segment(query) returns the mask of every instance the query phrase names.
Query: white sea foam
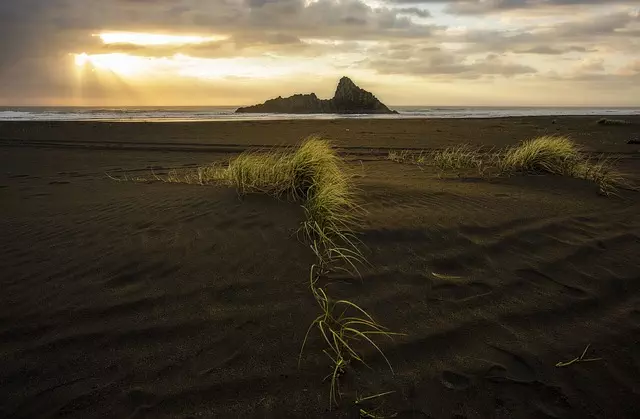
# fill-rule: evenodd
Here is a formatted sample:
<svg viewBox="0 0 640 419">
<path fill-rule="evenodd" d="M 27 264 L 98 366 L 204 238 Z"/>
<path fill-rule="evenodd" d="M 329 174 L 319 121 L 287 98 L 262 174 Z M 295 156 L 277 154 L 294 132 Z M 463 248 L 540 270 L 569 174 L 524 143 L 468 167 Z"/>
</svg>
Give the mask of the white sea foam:
<svg viewBox="0 0 640 419">
<path fill-rule="evenodd" d="M 0 121 L 154 121 L 158 122 L 179 121 L 248 120 L 278 120 L 309 119 L 313 120 L 324 119 L 362 119 L 366 118 L 383 119 L 442 118 L 489 118 L 531 116 L 606 115 L 611 116 L 640 115 L 640 108 L 574 108 L 530 107 L 394 107 L 400 114 L 390 115 L 357 115 L 313 114 L 296 115 L 288 114 L 234 114 L 235 108 L 226 107 L 190 108 L 168 108 L 0 108 Z"/>
</svg>

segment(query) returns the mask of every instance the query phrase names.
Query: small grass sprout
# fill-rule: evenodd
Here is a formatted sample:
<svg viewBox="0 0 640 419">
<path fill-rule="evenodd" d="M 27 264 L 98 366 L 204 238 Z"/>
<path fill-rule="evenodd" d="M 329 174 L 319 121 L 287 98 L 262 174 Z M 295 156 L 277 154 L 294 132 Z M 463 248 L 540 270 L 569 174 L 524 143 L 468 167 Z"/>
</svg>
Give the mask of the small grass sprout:
<svg viewBox="0 0 640 419">
<path fill-rule="evenodd" d="M 585 358 L 587 352 L 590 346 L 590 344 L 588 344 L 585 349 L 581 355 L 581 356 L 575 358 L 569 361 L 563 362 L 559 362 L 554 366 L 559 367 L 565 367 L 581 362 L 592 362 L 602 360 L 602 358 Z"/>
</svg>

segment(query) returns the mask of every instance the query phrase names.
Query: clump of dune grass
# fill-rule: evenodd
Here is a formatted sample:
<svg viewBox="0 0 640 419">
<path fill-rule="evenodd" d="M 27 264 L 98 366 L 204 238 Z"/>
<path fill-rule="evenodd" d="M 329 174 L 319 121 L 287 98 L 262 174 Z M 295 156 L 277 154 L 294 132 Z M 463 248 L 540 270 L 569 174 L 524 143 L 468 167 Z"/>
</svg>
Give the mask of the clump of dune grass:
<svg viewBox="0 0 640 419">
<path fill-rule="evenodd" d="M 312 322 L 303 341 L 299 362 L 311 331 L 316 328 L 328 346 L 324 351 L 333 363 L 330 379 L 330 406 L 337 404 L 340 396 L 339 379 L 353 360 L 364 363 L 362 356 L 356 351 L 355 346 L 358 342 L 370 344 L 385 357 L 372 338 L 376 335 L 393 336 L 364 310 L 348 300 L 333 300 L 325 291 L 319 282 L 333 269 L 342 269 L 358 274 L 358 265 L 365 262 L 353 230 L 357 225 L 361 209 L 356 200 L 350 174 L 329 142 L 318 138 L 311 138 L 304 141 L 299 147 L 282 152 L 261 152 L 245 153 L 230 161 L 224 178 L 242 192 L 259 192 L 301 202 L 305 213 L 305 220 L 299 230 L 310 245 L 317 259 L 310 272 L 310 289 L 321 310 L 320 315 Z"/>
<path fill-rule="evenodd" d="M 607 196 L 616 194 L 618 188 L 624 188 L 632 190 L 637 190 L 634 186 L 628 182 L 625 176 L 615 168 L 615 164 L 612 160 L 605 158 L 601 158 L 596 160 L 586 159 L 576 164 L 571 170 L 571 176 L 577 178 L 592 181 L 598 185 L 600 193 Z"/>
<path fill-rule="evenodd" d="M 626 185 L 624 176 L 614 168 L 613 163 L 607 159 L 593 160 L 587 157 L 577 145 L 567 137 L 557 136 L 543 136 L 509 148 L 502 154 L 499 160 L 499 168 L 502 173 L 547 173 L 566 176 L 593 181 L 599 186 L 600 192 L 606 195 L 614 194 L 619 187 Z"/>
<path fill-rule="evenodd" d="M 460 171 L 472 169 L 476 170 L 482 174 L 485 165 L 482 156 L 476 148 L 475 148 L 465 144 L 453 147 L 449 147 L 443 150 L 434 151 L 431 155 L 430 159 L 434 166 L 442 172 L 449 171 Z"/>
<path fill-rule="evenodd" d="M 408 150 L 392 150 L 388 152 L 387 159 L 399 163 L 410 163 L 415 161 L 415 158 L 412 152 Z"/>
<path fill-rule="evenodd" d="M 440 173 L 451 172 L 456 172 L 459 174 L 465 171 L 472 170 L 477 171 L 480 175 L 484 175 L 489 165 L 487 161 L 489 155 L 481 153 L 478 149 L 468 145 L 464 144 L 457 146 L 449 147 L 442 150 L 416 152 L 407 150 L 393 150 L 388 153 L 387 159 L 398 163 L 413 164 L 421 166 L 434 166 Z"/>
<path fill-rule="evenodd" d="M 246 152 L 231 160 L 226 170 L 226 179 L 229 183 L 237 188 L 241 193 L 256 192 L 269 194 L 278 197 L 282 197 L 285 193 L 294 190 L 294 178 L 291 165 L 289 161 L 289 157 L 286 153 L 274 152 L 262 152 L 256 153 Z"/>
<path fill-rule="evenodd" d="M 555 136 L 544 136 L 531 140 L 525 141 L 518 145 L 507 148 L 499 160 L 499 168 L 502 173 L 523 172 L 533 173 L 538 172 L 543 172 L 562 175 L 570 174 L 571 170 L 575 165 L 583 160 L 581 153 L 577 145 L 567 137 Z"/>
<path fill-rule="evenodd" d="M 182 183 L 199 184 L 222 183 L 234 186 L 242 193 L 258 192 L 301 203 L 306 217 L 299 230 L 304 239 L 308 242 L 317 259 L 310 272 L 310 289 L 321 311 L 309 328 L 302 344 L 299 362 L 311 331 L 316 329 L 328 347 L 322 351 L 331 359 L 330 390 L 329 405 L 337 404 L 340 397 L 339 379 L 353 361 L 366 363 L 356 347 L 364 343 L 372 346 L 387 360 L 382 351 L 373 339 L 377 336 L 390 337 L 394 335 L 378 323 L 362 308 L 350 301 L 332 299 L 323 288 L 321 282 L 329 272 L 336 269 L 358 274 L 358 266 L 366 261 L 359 248 L 360 243 L 354 233 L 363 209 L 357 204 L 351 175 L 329 142 L 318 138 L 308 138 L 298 147 L 280 151 L 246 152 L 231 160 L 226 168 L 214 165 L 186 171 L 171 170 L 165 175 L 152 174 L 155 180 L 171 183 Z"/>
<path fill-rule="evenodd" d="M 597 124 L 602 125 L 627 125 L 631 124 L 631 122 L 626 120 L 613 119 L 603 118 L 602 118 L 597 121 Z"/>
<path fill-rule="evenodd" d="M 351 229 L 357 224 L 356 219 L 361 210 L 356 201 L 350 175 L 330 143 L 318 138 L 311 138 L 304 141 L 299 147 L 281 152 L 255 152 L 244 153 L 230 161 L 225 179 L 243 193 L 254 192 L 266 193 L 278 197 L 301 202 L 306 216 L 300 231 L 313 247 L 321 265 L 327 266 L 337 261 L 345 262 L 353 270 L 357 270 L 355 265 L 363 260 L 362 253 L 358 250 L 357 241 Z"/>
<path fill-rule="evenodd" d="M 590 159 L 575 142 L 565 136 L 542 136 L 499 151 L 483 153 L 467 144 L 431 152 L 393 151 L 389 153 L 388 159 L 402 163 L 410 163 L 427 166 L 432 165 L 441 172 L 454 171 L 476 170 L 480 176 L 495 175 L 509 175 L 517 173 L 546 173 L 588 180 L 597 184 L 604 195 L 614 194 L 621 187 L 636 190 L 638 189 L 627 183 L 623 174 L 616 170 L 614 162 L 609 159 Z"/>
</svg>

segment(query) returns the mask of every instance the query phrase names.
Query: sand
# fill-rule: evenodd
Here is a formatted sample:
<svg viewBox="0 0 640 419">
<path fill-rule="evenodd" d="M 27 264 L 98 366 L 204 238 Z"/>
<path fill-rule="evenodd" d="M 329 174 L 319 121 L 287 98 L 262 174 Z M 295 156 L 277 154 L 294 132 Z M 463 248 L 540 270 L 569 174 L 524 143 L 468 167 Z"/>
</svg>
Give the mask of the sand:
<svg viewBox="0 0 640 419">
<path fill-rule="evenodd" d="M 474 119 L 470 120 L 373 120 L 187 123 L 0 123 L 0 395 L 0 418 L 117 418 L 358 417 L 357 398 L 392 391 L 363 405 L 366 410 L 402 418 L 632 418 L 640 408 L 640 194 L 622 190 L 619 197 L 602 197 L 590 182 L 549 176 L 521 176 L 490 180 L 469 177 L 445 176 L 383 159 L 389 148 L 439 148 L 464 142 L 495 148 L 545 133 L 569 134 L 589 151 L 615 157 L 634 182 L 640 180 L 640 146 L 625 143 L 640 132 L 640 125 L 596 126 L 594 117 Z M 219 186 L 117 182 L 105 176 L 137 175 L 225 160 L 252 146 L 289 145 L 314 132 L 332 138 L 354 172 L 366 214 L 358 231 L 369 265 L 361 269 L 362 279 L 335 274 L 328 288 L 334 296 L 356 301 L 389 329 L 406 334 L 380 344 L 394 369 L 394 375 L 375 351 L 364 352 L 370 368 L 356 366 L 343 377 L 341 406 L 329 411 L 329 363 L 318 335 L 311 336 L 298 370 L 297 361 L 304 334 L 318 311 L 306 285 L 314 254 L 294 234 L 303 216 L 300 206 L 259 195 L 239 196 L 234 190 Z M 589 344 L 588 357 L 602 359 L 556 368 L 556 363 L 578 357 Z"/>
</svg>

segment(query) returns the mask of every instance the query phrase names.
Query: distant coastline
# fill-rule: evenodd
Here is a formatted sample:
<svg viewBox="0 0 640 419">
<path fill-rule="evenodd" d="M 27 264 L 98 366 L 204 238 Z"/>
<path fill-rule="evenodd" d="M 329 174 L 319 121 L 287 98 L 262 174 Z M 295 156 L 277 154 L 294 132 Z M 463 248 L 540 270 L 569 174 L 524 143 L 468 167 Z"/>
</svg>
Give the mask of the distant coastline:
<svg viewBox="0 0 640 419">
<path fill-rule="evenodd" d="M 523 117 L 540 116 L 611 116 L 640 115 L 640 107 L 500 107 L 478 106 L 469 107 L 453 106 L 394 106 L 398 114 L 367 115 L 355 114 L 347 115 L 335 114 L 235 114 L 236 107 L 222 107 L 0 107 L 0 121 L 65 121 L 146 122 L 186 122 L 250 120 L 320 120 L 343 119 L 404 119 L 481 118 Z"/>
</svg>

